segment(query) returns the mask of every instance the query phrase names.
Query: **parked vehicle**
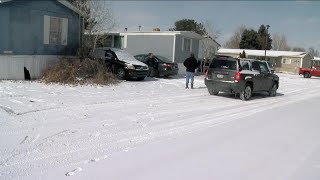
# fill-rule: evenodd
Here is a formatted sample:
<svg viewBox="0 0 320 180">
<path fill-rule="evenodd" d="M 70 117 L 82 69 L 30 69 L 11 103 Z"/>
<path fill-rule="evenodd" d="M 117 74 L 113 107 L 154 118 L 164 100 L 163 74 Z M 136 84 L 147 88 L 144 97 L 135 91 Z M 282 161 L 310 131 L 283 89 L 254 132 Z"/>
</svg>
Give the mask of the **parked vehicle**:
<svg viewBox="0 0 320 180">
<path fill-rule="evenodd" d="M 177 75 L 179 70 L 178 65 L 179 64 L 170 62 L 170 60 L 164 57 L 158 55 L 154 55 L 156 61 L 156 65 L 155 76 L 158 77 L 163 76 L 165 77 Z M 137 58 L 136 59 L 144 63 L 147 63 L 148 58 L 148 54 L 140 54 L 133 57 Z"/>
<path fill-rule="evenodd" d="M 208 90 L 211 95 L 218 95 L 219 92 L 225 92 L 232 93 L 240 95 L 240 99 L 245 100 L 249 100 L 254 92 L 262 92 L 264 91 L 269 93 L 269 96 L 276 96 L 276 92 L 279 86 L 279 77 L 271 72 L 267 63 L 267 61 L 262 61 L 251 59 L 242 59 L 234 58 L 227 56 L 217 56 L 213 58 L 213 59 L 207 72 L 206 71 L 205 85 L 207 86 Z"/>
<path fill-rule="evenodd" d="M 104 47 L 102 48 L 97 48 L 92 51 L 91 54 L 93 57 L 103 59 L 108 67 L 110 67 L 110 69 L 118 78 L 122 80 L 126 79 L 126 80 L 130 79 L 135 78 L 139 80 L 143 80 L 148 74 L 149 70 L 147 65 L 137 60 L 129 53 L 127 51 L 115 48 L 110 48 Z"/>
<path fill-rule="evenodd" d="M 274 67 L 272 63 L 273 62 L 268 61 L 264 61 L 267 62 L 268 67 L 271 72 L 274 73 Z"/>
<path fill-rule="evenodd" d="M 311 76 L 313 76 L 320 77 L 320 60 L 312 60 L 311 63 L 311 68 L 299 68 L 299 75 L 301 75 L 302 74 L 304 78 L 311 78 Z"/>
</svg>

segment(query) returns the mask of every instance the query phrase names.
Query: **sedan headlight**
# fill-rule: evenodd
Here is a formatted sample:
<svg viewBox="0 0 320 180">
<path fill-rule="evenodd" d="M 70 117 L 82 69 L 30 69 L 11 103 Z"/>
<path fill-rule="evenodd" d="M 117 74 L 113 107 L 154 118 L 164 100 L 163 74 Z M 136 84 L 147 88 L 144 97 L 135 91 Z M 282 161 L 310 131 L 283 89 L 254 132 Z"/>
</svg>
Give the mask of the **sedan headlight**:
<svg viewBox="0 0 320 180">
<path fill-rule="evenodd" d="M 135 70 L 135 67 L 131 64 L 126 64 L 127 69 Z"/>
</svg>

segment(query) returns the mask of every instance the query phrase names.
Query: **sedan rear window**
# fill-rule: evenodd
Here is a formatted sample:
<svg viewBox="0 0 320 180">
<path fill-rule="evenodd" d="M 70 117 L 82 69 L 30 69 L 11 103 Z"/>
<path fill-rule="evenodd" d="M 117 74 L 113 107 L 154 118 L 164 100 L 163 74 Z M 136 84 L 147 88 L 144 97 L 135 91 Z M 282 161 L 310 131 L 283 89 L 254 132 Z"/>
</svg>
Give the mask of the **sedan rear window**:
<svg viewBox="0 0 320 180">
<path fill-rule="evenodd" d="M 219 69 L 235 70 L 237 70 L 237 61 L 233 60 L 225 60 L 217 59 L 213 59 L 213 61 L 211 63 L 210 68 Z"/>
</svg>

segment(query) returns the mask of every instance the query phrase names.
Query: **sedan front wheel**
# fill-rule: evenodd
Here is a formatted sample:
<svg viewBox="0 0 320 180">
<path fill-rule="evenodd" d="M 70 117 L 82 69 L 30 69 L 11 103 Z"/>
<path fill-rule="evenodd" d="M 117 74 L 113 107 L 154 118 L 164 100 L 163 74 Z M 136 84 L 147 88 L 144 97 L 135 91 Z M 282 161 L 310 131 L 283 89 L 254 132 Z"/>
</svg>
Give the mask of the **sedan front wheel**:
<svg viewBox="0 0 320 180">
<path fill-rule="evenodd" d="M 123 80 L 126 78 L 126 73 L 124 69 L 122 68 L 118 68 L 116 72 L 116 75 L 118 79 Z"/>
</svg>

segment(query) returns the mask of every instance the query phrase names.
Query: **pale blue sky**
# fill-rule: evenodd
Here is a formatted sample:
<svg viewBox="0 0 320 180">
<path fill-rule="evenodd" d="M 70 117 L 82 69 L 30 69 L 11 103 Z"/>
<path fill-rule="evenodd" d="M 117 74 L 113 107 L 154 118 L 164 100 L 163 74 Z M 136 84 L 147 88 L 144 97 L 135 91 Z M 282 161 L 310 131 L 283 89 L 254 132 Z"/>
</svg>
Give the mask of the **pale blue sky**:
<svg viewBox="0 0 320 180">
<path fill-rule="evenodd" d="M 320 1 L 112 1 L 112 7 L 117 23 L 117 31 L 123 31 L 126 26 L 129 31 L 137 31 L 139 24 L 142 26 L 141 31 L 151 31 L 153 27 L 158 27 L 163 31 L 173 27 L 175 21 L 185 18 L 193 19 L 199 22 L 204 22 L 207 20 L 217 29 L 221 32 L 218 42 L 223 45 L 226 40 L 230 37 L 237 28 L 242 24 L 250 28 L 258 29 L 261 24 L 270 24 L 269 33 L 282 33 L 286 35 L 290 46 L 298 46 L 306 48 L 313 46 L 320 51 Z"/>
</svg>

